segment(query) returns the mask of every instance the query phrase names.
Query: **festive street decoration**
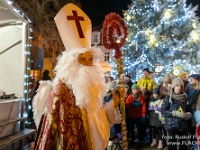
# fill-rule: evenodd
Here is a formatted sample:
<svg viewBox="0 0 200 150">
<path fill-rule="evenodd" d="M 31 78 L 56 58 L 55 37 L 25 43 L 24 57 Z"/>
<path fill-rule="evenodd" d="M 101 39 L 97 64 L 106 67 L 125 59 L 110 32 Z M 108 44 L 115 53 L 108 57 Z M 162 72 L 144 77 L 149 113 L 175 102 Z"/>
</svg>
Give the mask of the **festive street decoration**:
<svg viewBox="0 0 200 150">
<path fill-rule="evenodd" d="M 104 46 L 108 49 L 115 49 L 115 54 L 114 56 L 116 59 L 121 57 L 122 55 L 120 49 L 124 44 L 125 43 L 125 39 L 127 35 L 127 28 L 124 23 L 124 22 L 120 16 L 115 13 L 111 13 L 106 16 L 106 17 L 103 24 L 103 29 L 102 33 L 103 41 Z"/>
<path fill-rule="evenodd" d="M 128 150 L 127 139 L 126 119 L 125 106 L 125 97 L 124 84 L 122 76 L 124 71 L 122 70 L 124 69 L 123 65 L 122 54 L 120 50 L 120 48 L 124 45 L 126 37 L 127 37 L 127 29 L 122 18 L 118 15 L 115 13 L 109 13 L 105 18 L 103 25 L 102 35 L 103 39 L 103 44 L 106 48 L 110 50 L 113 49 L 115 50 L 114 59 L 115 57 L 115 62 L 117 65 L 117 69 L 120 87 L 120 107 L 122 122 L 121 121 L 122 132 L 123 144 L 123 148 L 124 150 Z"/>
<path fill-rule="evenodd" d="M 185 0 L 151 0 L 153 1 L 140 0 L 136 1 L 132 0 L 132 4 L 130 5 L 128 10 L 124 11 L 124 17 L 125 23 L 128 29 L 128 34 L 125 45 L 120 49 L 125 52 L 126 52 L 123 57 L 124 63 L 125 64 L 124 68 L 126 73 L 131 73 L 134 80 L 136 80 L 140 78 L 142 74 L 142 70 L 147 67 L 154 71 L 157 63 L 163 66 L 158 74 L 162 75 L 166 73 L 175 73 L 174 76 L 178 76 L 182 72 L 188 72 L 188 74 L 195 72 L 197 73 L 200 67 L 200 58 L 200 39 L 199 41 L 200 33 L 200 25 L 198 19 L 195 15 L 195 11 L 197 10 L 197 6 L 192 8 L 192 5 L 187 6 Z M 111 65 L 114 69 L 111 75 L 114 76 L 117 74 L 117 69 L 115 65 L 115 61 L 111 59 Z M 183 66 L 182 68 L 176 69 L 179 66 Z"/>
</svg>

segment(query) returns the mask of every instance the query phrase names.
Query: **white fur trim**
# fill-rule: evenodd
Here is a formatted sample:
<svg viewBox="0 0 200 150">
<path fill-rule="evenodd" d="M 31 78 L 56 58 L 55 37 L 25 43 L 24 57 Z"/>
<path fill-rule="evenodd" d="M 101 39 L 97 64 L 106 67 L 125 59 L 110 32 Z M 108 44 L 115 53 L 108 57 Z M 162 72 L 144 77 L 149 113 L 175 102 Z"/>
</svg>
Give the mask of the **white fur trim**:
<svg viewBox="0 0 200 150">
<path fill-rule="evenodd" d="M 33 116 L 35 124 L 38 129 L 40 122 L 40 121 L 46 107 L 46 103 L 48 98 L 48 96 L 53 87 L 51 81 L 40 81 L 40 84 L 36 94 L 33 99 L 32 104 L 33 110 L 32 108 L 33 114 Z"/>
</svg>

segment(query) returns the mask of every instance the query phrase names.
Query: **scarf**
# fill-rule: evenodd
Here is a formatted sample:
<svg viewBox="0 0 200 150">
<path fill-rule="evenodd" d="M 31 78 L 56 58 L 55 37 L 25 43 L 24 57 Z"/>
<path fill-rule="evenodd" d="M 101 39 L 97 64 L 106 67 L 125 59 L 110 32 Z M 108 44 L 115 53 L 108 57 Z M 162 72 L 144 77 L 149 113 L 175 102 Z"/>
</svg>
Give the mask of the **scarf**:
<svg viewBox="0 0 200 150">
<path fill-rule="evenodd" d="M 179 94 L 181 95 L 176 94 L 173 92 L 170 96 L 169 102 L 172 103 L 172 99 L 179 100 L 177 101 L 185 102 L 186 104 L 187 100 L 187 95 L 185 93 Z"/>
</svg>

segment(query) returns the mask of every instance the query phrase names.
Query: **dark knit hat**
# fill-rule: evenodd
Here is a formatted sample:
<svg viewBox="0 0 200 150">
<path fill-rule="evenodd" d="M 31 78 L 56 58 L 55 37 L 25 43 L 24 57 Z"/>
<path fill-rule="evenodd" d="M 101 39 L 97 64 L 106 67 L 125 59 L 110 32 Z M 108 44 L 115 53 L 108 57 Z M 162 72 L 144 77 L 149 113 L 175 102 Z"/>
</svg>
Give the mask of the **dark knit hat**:
<svg viewBox="0 0 200 150">
<path fill-rule="evenodd" d="M 154 88 L 152 92 L 154 94 L 159 94 L 159 88 Z"/>
<path fill-rule="evenodd" d="M 131 78 L 131 75 L 129 73 L 124 76 L 130 78 Z"/>
<path fill-rule="evenodd" d="M 200 74 L 193 74 L 189 77 L 191 77 L 199 81 L 200 81 Z"/>
<path fill-rule="evenodd" d="M 145 68 L 144 67 L 143 72 L 146 71 L 149 73 L 150 72 L 149 68 Z"/>
</svg>

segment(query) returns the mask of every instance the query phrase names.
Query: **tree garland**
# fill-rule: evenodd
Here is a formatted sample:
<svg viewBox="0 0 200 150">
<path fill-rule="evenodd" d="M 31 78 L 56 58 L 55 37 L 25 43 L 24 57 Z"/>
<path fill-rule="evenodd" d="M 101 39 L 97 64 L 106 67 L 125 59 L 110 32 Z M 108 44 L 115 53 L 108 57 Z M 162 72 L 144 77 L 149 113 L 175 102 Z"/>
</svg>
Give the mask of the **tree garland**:
<svg viewBox="0 0 200 150">
<path fill-rule="evenodd" d="M 118 75 L 120 87 L 119 89 L 120 93 L 120 107 L 121 115 L 122 123 L 121 121 L 122 132 L 123 144 L 123 148 L 124 150 L 128 150 L 127 137 L 126 121 L 125 104 L 125 97 L 126 95 L 124 89 L 124 82 L 122 76 L 124 71 L 123 66 L 122 54 L 120 50 L 120 48 L 124 45 L 125 41 L 125 39 L 127 36 L 127 28 L 124 23 L 124 22 L 120 16 L 115 13 L 109 13 L 105 18 L 103 25 L 102 36 L 103 44 L 107 49 L 112 50 L 110 49 L 115 49 L 115 55 L 114 55 L 117 66 Z"/>
</svg>

